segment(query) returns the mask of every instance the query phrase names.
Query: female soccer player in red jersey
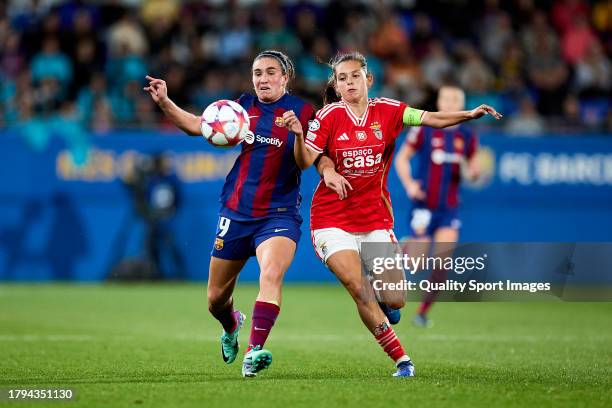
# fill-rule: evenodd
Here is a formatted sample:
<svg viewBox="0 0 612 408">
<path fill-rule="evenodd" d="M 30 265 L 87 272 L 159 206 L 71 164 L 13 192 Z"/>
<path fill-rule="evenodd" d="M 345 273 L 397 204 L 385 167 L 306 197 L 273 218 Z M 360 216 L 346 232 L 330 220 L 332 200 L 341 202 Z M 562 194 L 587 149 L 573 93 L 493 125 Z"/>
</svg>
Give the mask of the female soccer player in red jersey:
<svg viewBox="0 0 612 408">
<path fill-rule="evenodd" d="M 414 202 L 410 217 L 411 245 L 408 245 L 408 254 L 414 249 L 418 254 L 429 254 L 430 249 L 437 256 L 446 256 L 451 254 L 458 239 L 461 222 L 458 215 L 459 195 L 459 186 L 461 179 L 461 163 L 467 162 L 467 176 L 472 179 L 477 178 L 480 171 L 476 157 L 478 146 L 478 138 L 472 131 L 463 124 L 442 129 L 435 129 L 427 127 L 416 127 L 411 129 L 395 160 L 396 170 L 409 198 Z M 455 111 L 464 109 L 465 95 L 461 88 L 454 86 L 444 86 L 438 91 L 437 106 L 440 111 Z M 413 321 L 416 326 L 430 327 L 431 322 L 426 315 L 437 295 L 437 290 L 425 294 Z M 446 280 L 447 271 L 443 269 L 432 270 L 431 281 L 438 282 Z M 414 179 L 413 179 L 409 160 L 416 155 L 420 158 Z M 435 244 L 431 249 L 429 244 L 432 239 Z"/>
<path fill-rule="evenodd" d="M 243 143 L 241 152 L 227 178 L 221 194 L 220 216 L 209 268 L 208 291 L 208 309 L 223 327 L 224 332 L 221 338 L 222 356 L 226 363 L 233 363 L 238 353 L 238 333 L 245 319 L 244 313 L 234 311 L 232 294 L 239 274 L 248 258 L 255 255 L 260 266 L 260 287 L 253 311 L 251 332 L 248 348 L 243 361 L 242 374 L 246 377 L 253 377 L 272 362 L 271 352 L 262 348 L 279 313 L 281 304 L 281 288 L 284 275 L 292 261 L 300 235 L 301 218 L 298 212 L 301 200 L 299 188 L 302 165 L 297 159 L 299 155 L 299 145 L 295 145 L 295 136 L 282 120 L 284 112 L 290 111 L 304 129 L 315 113 L 312 106 L 287 92 L 288 81 L 294 76 L 294 65 L 286 55 L 278 51 L 270 50 L 262 52 L 254 59 L 251 72 L 255 95 L 243 94 L 238 101 L 250 116 L 250 130 L 254 135 L 254 142 L 250 144 Z M 164 81 L 147 76 L 149 83 L 144 89 L 176 126 L 189 135 L 200 135 L 200 117 L 184 111 L 171 101 Z"/>
<path fill-rule="evenodd" d="M 355 302 L 361 319 L 384 350 L 396 362 L 397 370 L 394 376 L 409 377 L 414 375 L 414 367 L 380 307 L 362 283 L 360 248 L 362 242 L 394 242 L 392 207 L 386 181 L 395 141 L 404 125 L 418 126 L 423 125 L 440 128 L 453 125 L 490 114 L 497 118 L 502 116 L 492 108 L 484 104 L 470 111 L 448 112 L 427 112 L 412 108 L 401 102 L 385 98 L 368 99 L 368 88 L 372 85 L 373 77 L 368 71 L 366 59 L 360 53 L 338 54 L 331 63 L 333 71 L 326 93 L 325 107 L 318 112 L 304 137 L 298 117 L 290 111 L 285 114 L 287 126 L 296 134 L 296 142 L 299 146 L 298 162 L 308 165 L 314 162 L 318 156 L 324 153 L 332 159 L 333 163 L 319 163 L 318 169 L 324 177 L 325 184 L 320 183 L 314 195 L 311 210 L 311 232 L 316 252 L 345 287 Z M 403 306 L 403 299 L 389 306 L 396 308 Z"/>
</svg>

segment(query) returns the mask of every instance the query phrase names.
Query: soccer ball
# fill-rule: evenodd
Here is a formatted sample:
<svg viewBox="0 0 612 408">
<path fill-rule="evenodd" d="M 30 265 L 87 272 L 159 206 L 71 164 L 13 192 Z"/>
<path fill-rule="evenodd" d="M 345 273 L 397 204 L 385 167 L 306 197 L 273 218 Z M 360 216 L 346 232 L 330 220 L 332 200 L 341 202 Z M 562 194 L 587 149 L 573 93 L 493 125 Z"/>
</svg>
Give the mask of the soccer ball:
<svg viewBox="0 0 612 408">
<path fill-rule="evenodd" d="M 249 131 L 249 118 L 246 111 L 238 103 L 228 100 L 220 100 L 210 104 L 204 111 L 201 116 L 201 132 L 205 139 L 213 145 L 219 147 L 232 147 L 243 141 Z"/>
</svg>

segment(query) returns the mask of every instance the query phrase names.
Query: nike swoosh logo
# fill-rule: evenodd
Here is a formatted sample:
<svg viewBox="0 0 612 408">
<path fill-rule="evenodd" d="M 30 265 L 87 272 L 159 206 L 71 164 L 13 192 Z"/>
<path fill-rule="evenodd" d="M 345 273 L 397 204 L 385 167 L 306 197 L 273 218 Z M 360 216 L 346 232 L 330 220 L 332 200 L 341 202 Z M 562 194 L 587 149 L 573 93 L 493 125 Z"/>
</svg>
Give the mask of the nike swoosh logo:
<svg viewBox="0 0 612 408">
<path fill-rule="evenodd" d="M 229 356 L 226 356 L 224 352 L 223 347 L 221 347 L 222 357 L 224 362 L 227 362 L 229 360 Z"/>
<path fill-rule="evenodd" d="M 252 116 L 250 115 L 247 117 L 252 118 L 257 118 L 261 115 L 256 115 Z"/>
<path fill-rule="evenodd" d="M 267 331 L 265 330 L 267 329 L 263 328 L 254 327 L 254 330 L 259 331 Z"/>
<path fill-rule="evenodd" d="M 287 228 L 283 228 L 279 229 L 275 229 L 274 231 L 275 233 L 279 232 L 286 231 L 289 229 Z"/>
</svg>

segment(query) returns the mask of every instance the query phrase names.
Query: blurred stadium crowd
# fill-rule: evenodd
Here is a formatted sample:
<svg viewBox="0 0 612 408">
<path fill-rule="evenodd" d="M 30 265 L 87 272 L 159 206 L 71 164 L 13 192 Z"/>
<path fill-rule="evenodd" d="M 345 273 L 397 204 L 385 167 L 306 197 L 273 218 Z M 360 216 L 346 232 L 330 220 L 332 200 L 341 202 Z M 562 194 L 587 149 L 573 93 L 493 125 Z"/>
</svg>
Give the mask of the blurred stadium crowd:
<svg viewBox="0 0 612 408">
<path fill-rule="evenodd" d="M 321 106 L 320 95 L 330 71 L 324 63 L 338 50 L 358 50 L 367 55 L 370 69 L 377 79 L 371 94 L 397 98 L 417 107 L 432 108 L 435 91 L 442 83 L 456 82 L 466 89 L 468 107 L 484 102 L 495 106 L 507 116 L 499 125 L 484 121 L 484 126 L 498 126 L 517 134 L 582 131 L 609 133 L 612 129 L 611 95 L 612 87 L 612 1 L 493 0 L 305 1 L 260 1 L 98 0 L 11 0 L 0 3 L 0 127 L 8 127 L 41 118 L 68 117 L 101 135 L 117 128 L 170 127 L 142 88 L 146 73 L 166 79 L 170 95 L 179 105 L 197 113 L 215 99 L 234 98 L 252 87 L 249 72 L 252 58 L 260 49 L 273 48 L 285 50 L 295 61 L 298 73 L 291 90 Z"/>
</svg>

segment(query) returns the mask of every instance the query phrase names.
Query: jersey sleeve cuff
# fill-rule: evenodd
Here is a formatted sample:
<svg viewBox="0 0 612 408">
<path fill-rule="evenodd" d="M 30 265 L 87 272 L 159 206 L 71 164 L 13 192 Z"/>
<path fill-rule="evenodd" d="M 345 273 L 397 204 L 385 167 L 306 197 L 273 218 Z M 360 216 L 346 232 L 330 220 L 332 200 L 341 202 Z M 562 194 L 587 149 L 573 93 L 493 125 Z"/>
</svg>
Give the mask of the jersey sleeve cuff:
<svg viewBox="0 0 612 408">
<path fill-rule="evenodd" d="M 317 153 L 323 153 L 323 150 L 318 147 L 307 139 L 304 141 L 306 146 L 307 147 Z"/>
</svg>

